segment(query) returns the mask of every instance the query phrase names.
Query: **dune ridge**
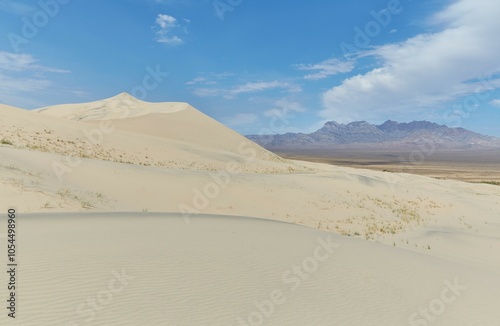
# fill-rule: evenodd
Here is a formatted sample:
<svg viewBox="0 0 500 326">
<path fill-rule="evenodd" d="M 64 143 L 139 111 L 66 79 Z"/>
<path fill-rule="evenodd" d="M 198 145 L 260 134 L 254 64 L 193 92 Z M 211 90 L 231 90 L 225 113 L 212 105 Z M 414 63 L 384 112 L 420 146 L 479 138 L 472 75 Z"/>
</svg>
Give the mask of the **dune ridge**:
<svg viewBox="0 0 500 326">
<path fill-rule="evenodd" d="M 88 103 L 63 105 L 31 111 L 15 109 L 0 111 L 1 126 L 0 137 L 6 139 L 13 147 L 77 157 L 148 166 L 154 166 L 213 171 L 226 169 L 227 161 L 237 161 L 246 172 L 264 173 L 303 172 L 304 168 L 280 158 L 184 103 L 148 103 L 137 100 L 130 100 L 130 95 L 122 94 L 106 100 Z M 273 164 L 277 162 L 288 163 L 284 164 Z M 116 120 L 117 115 L 123 118 Z"/>
</svg>

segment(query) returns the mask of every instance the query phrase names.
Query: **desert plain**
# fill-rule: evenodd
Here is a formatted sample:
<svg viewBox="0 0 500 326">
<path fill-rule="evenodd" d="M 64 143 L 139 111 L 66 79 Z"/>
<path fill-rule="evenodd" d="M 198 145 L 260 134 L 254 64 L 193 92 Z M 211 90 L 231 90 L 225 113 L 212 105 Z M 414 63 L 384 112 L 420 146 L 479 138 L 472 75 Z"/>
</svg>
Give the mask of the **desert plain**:
<svg viewBox="0 0 500 326">
<path fill-rule="evenodd" d="M 418 146 L 408 149 L 380 148 L 346 148 L 312 149 L 301 149 L 295 150 L 273 149 L 273 151 L 282 157 L 294 160 L 301 160 L 358 168 L 367 168 L 385 172 L 408 173 L 432 177 L 439 179 L 450 179 L 475 183 L 500 184 L 500 149 L 443 150 L 435 148 L 431 143 L 426 146 Z"/>
</svg>

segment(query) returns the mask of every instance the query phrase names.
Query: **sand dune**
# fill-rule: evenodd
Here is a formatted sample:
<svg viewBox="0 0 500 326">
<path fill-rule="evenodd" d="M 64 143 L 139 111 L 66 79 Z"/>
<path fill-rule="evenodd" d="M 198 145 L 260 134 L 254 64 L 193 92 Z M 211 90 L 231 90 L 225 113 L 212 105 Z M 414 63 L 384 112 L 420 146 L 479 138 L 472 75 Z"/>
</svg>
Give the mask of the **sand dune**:
<svg viewBox="0 0 500 326">
<path fill-rule="evenodd" d="M 23 285 L 19 323 L 26 326 L 55 325 L 204 325 L 208 326 L 231 325 L 424 325 L 493 325 L 500 320 L 500 311 L 496 308 L 500 298 L 498 274 L 489 273 L 467 266 L 417 253 L 285 223 L 234 217 L 203 216 L 193 217 L 193 223 L 188 227 L 180 215 L 115 213 L 111 214 L 63 214 L 25 215 L 22 220 L 23 263 L 20 267 Z"/>
<path fill-rule="evenodd" d="M 86 158 L 141 165 L 203 170 L 225 170 L 228 162 L 237 161 L 243 170 L 250 172 L 269 173 L 288 172 L 292 171 L 303 172 L 302 168 L 271 153 L 186 104 L 178 103 L 147 103 L 137 100 L 130 102 L 130 95 L 122 94 L 107 100 L 89 103 L 64 105 L 32 111 L 11 109 L 0 112 L 0 117 L 4 124 L 0 132 L 0 137 L 7 139 L 14 147 L 54 153 L 75 157 Z M 131 103 L 131 107 L 115 104 L 120 103 Z M 113 120 L 118 116 L 123 118 L 119 120 Z"/>
<path fill-rule="evenodd" d="M 236 152 L 243 142 L 249 144 L 258 152 L 259 156 L 274 160 L 280 160 L 277 156 L 250 142 L 244 137 L 213 119 L 202 113 L 186 103 L 151 103 L 140 101 L 125 93 L 105 100 L 89 103 L 66 105 L 62 105 L 40 109 L 35 111 L 45 114 L 72 120 L 92 122 L 98 127 L 104 120 L 117 129 L 145 135 L 155 136 L 163 139 L 176 140 L 214 150 L 225 150 Z"/>
<path fill-rule="evenodd" d="M 240 325 L 256 310 L 254 303 L 268 299 L 274 289 L 283 289 L 288 299 L 261 323 L 275 325 L 499 325 L 500 318 L 494 305 L 499 302 L 500 272 L 500 187 L 434 179 L 408 174 L 390 173 L 284 160 L 265 150 L 185 103 L 146 103 L 122 94 L 114 98 L 90 103 L 56 106 L 32 112 L 0 105 L 0 182 L 1 210 L 14 205 L 26 218 L 22 218 L 20 244 L 24 267 L 22 325 Z M 329 235 L 341 246 L 332 258 L 318 265 L 318 270 L 295 291 L 281 281 L 282 274 L 314 253 L 318 238 Z M 137 277 L 88 323 L 74 309 L 104 289 L 115 272 L 124 268 Z M 468 289 L 443 308 L 438 300 L 448 283 L 458 278 Z M 443 311 L 422 321 L 421 309 L 431 306 L 434 311 Z M 263 220 L 222 217 L 234 215 L 255 217 Z M 125 212 L 132 213 L 85 215 L 91 212 Z M 288 221 L 308 228 L 269 221 Z M 179 216 L 165 216 L 163 212 L 178 212 Z M 0 235 L 5 233 L 6 223 L 1 223 Z M 217 215 L 200 217 L 197 213 Z"/>
</svg>

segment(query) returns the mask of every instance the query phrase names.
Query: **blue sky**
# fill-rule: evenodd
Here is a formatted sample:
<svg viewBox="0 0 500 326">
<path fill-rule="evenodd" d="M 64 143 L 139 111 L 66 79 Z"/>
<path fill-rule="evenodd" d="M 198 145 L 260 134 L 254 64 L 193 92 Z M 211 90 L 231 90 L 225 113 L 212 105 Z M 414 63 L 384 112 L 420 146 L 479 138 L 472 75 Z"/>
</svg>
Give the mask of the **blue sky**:
<svg viewBox="0 0 500 326">
<path fill-rule="evenodd" d="M 0 102 L 29 109 L 55 104 L 93 101 L 126 92 L 146 101 L 177 101 L 188 102 L 203 112 L 244 134 L 299 132 L 312 132 L 331 120 L 344 123 L 356 120 L 381 123 L 389 119 L 400 121 L 428 120 L 454 127 L 463 127 L 486 134 L 500 136 L 500 41 L 500 2 L 493 0 L 413 0 L 319 0 L 315 1 L 211 0 L 123 0 L 119 1 L 75 0 L 0 1 Z"/>
</svg>

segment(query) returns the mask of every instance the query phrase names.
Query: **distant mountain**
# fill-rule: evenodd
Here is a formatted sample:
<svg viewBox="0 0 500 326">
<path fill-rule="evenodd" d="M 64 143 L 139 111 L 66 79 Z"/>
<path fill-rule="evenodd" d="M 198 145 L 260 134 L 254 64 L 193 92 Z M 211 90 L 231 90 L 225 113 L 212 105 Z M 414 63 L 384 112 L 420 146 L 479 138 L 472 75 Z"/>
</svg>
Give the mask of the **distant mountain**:
<svg viewBox="0 0 500 326">
<path fill-rule="evenodd" d="M 407 124 L 389 120 L 380 125 L 374 125 L 364 121 L 359 121 L 346 124 L 340 124 L 333 121 L 325 123 L 323 127 L 315 132 L 309 134 L 299 133 L 291 133 L 276 135 L 250 135 L 246 137 L 266 148 L 274 149 L 301 148 L 318 148 L 341 147 L 379 147 L 409 147 L 431 143 L 438 148 L 461 149 L 472 148 L 500 148 L 500 139 L 483 135 L 461 128 L 452 128 L 427 121 L 414 121 Z"/>
</svg>

